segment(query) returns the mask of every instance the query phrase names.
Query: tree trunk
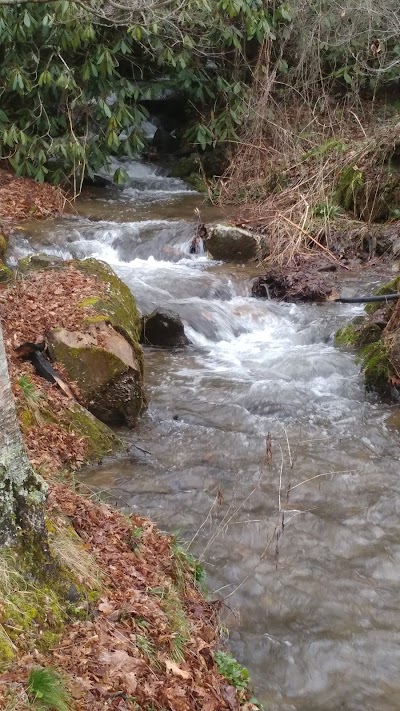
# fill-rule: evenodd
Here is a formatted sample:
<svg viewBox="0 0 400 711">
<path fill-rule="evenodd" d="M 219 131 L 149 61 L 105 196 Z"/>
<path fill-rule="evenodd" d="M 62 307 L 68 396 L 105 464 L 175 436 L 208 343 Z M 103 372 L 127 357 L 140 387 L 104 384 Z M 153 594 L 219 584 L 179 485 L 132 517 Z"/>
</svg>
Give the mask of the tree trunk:
<svg viewBox="0 0 400 711">
<path fill-rule="evenodd" d="M 29 463 L 20 431 L 9 377 L 2 330 L 0 322 L 0 545 L 9 545 L 15 543 L 19 532 L 24 532 L 27 541 L 43 544 L 42 551 L 47 548 L 47 537 L 44 522 L 44 505 L 46 490 L 46 486 L 43 480 L 35 474 Z M 24 534 L 21 542 L 24 543 Z"/>
</svg>

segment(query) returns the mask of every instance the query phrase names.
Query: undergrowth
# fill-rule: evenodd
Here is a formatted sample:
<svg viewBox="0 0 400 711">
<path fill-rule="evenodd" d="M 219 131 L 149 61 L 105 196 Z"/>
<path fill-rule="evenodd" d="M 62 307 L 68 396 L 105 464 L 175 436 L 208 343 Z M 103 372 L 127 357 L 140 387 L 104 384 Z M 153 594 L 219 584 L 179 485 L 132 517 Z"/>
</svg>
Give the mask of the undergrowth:
<svg viewBox="0 0 400 711">
<path fill-rule="evenodd" d="M 38 668 L 32 670 L 29 676 L 27 687 L 28 695 L 34 708 L 40 711 L 72 711 L 73 707 L 73 700 L 66 688 L 63 680 L 59 673 L 50 668 Z"/>
</svg>

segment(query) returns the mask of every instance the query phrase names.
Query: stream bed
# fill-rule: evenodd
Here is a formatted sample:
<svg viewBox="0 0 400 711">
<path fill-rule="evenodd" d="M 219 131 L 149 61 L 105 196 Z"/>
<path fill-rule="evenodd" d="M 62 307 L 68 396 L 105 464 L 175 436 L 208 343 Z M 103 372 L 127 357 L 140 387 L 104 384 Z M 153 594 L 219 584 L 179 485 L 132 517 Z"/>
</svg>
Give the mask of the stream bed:
<svg viewBox="0 0 400 711">
<path fill-rule="evenodd" d="M 183 350 L 145 350 L 146 379 L 150 396 L 150 407 L 135 432 L 122 432 L 130 451 L 84 473 L 83 480 L 94 489 L 105 491 L 118 505 L 150 517 L 164 530 L 177 532 L 204 564 L 213 598 L 224 598 L 223 619 L 229 631 L 229 645 L 236 657 L 251 671 L 256 695 L 270 711 L 399 711 L 400 700 L 400 430 L 395 428 L 396 409 L 365 393 L 362 378 L 352 353 L 333 347 L 333 335 L 340 326 L 363 310 L 360 306 L 332 304 L 286 304 L 250 298 L 251 278 L 258 274 L 255 266 L 224 265 L 188 252 L 196 221 L 194 209 L 199 207 L 206 222 L 220 217 L 218 209 L 202 205 L 202 197 L 179 181 L 164 177 L 155 167 L 133 162 L 125 165 L 132 179 L 126 188 L 94 190 L 79 202 L 79 216 L 35 224 L 14 239 L 11 254 L 16 259 L 34 251 L 80 258 L 94 256 L 109 263 L 132 290 L 143 313 L 161 305 L 181 314 L 191 345 Z M 354 293 L 368 293 L 383 277 L 366 271 L 361 275 L 349 275 L 342 287 Z"/>
</svg>

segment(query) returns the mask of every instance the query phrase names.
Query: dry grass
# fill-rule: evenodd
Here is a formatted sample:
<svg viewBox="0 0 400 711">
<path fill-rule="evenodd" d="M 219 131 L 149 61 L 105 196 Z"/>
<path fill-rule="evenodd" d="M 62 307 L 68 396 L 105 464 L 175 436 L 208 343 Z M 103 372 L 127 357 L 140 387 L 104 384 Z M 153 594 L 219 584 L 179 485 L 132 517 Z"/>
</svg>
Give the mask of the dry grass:
<svg viewBox="0 0 400 711">
<path fill-rule="evenodd" d="M 220 203 L 238 205 L 235 222 L 268 234 L 271 249 L 270 262 L 286 263 L 300 253 L 307 253 L 311 247 L 320 246 L 329 250 L 330 226 L 337 217 L 346 215 L 366 224 L 391 218 L 391 206 L 400 204 L 400 125 L 398 111 L 392 111 L 372 92 L 369 100 L 359 98 L 361 83 L 383 76 L 391 64 L 390 43 L 399 31 L 399 20 L 393 0 L 379 0 L 372 10 L 369 4 L 361 5 L 353 0 L 345 0 L 340 6 L 321 0 L 319 4 L 301 0 L 290 8 L 294 16 L 285 39 L 279 38 L 279 54 L 275 43 L 267 41 L 261 51 L 253 75 L 252 90 L 241 134 L 232 161 L 219 183 Z M 337 52 L 337 68 L 352 64 L 355 79 L 350 86 L 339 80 L 322 57 Z M 281 69 L 283 57 L 292 57 L 292 62 L 285 75 Z M 377 53 L 371 55 L 374 39 L 384 36 Z"/>
<path fill-rule="evenodd" d="M 61 520 L 52 521 L 51 530 L 49 536 L 50 548 L 55 559 L 61 563 L 63 567 L 69 570 L 75 580 L 92 590 L 100 590 L 103 582 L 103 576 L 97 563 L 92 555 L 86 550 L 80 538 L 66 522 Z"/>
</svg>

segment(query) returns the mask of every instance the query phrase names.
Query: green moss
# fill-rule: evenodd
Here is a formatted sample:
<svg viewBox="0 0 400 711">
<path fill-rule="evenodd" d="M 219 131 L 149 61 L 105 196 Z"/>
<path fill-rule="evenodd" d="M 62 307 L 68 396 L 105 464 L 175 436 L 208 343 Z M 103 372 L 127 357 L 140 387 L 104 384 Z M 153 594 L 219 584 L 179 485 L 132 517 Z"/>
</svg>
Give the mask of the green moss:
<svg viewBox="0 0 400 711">
<path fill-rule="evenodd" d="M 33 414 L 29 408 L 26 408 L 18 412 L 18 416 L 20 425 L 23 431 L 29 430 L 35 423 L 35 418 Z"/>
<path fill-rule="evenodd" d="M 364 175 L 359 169 L 352 166 L 346 166 L 340 174 L 335 193 L 335 197 L 338 204 L 347 210 L 354 208 L 357 201 L 357 196 L 364 183 Z"/>
<path fill-rule="evenodd" d="M 106 455 L 121 448 L 122 444 L 121 440 L 113 433 L 111 429 L 78 404 L 74 404 L 70 409 L 66 411 L 65 418 L 66 423 L 74 430 L 80 433 L 85 439 L 87 443 L 86 461 L 97 461 Z"/>
<path fill-rule="evenodd" d="M 118 331 L 133 345 L 137 344 L 140 338 L 141 330 L 141 319 L 133 296 L 129 288 L 114 272 L 107 264 L 95 259 L 88 259 L 83 261 L 73 261 L 74 266 L 86 274 L 97 277 L 100 281 L 106 285 L 107 292 L 106 296 L 93 297 L 81 304 L 83 308 L 89 306 L 104 317 L 102 320 L 107 320 Z"/>
<path fill-rule="evenodd" d="M 183 158 L 178 162 L 171 168 L 170 173 L 171 177 L 182 179 L 186 179 L 193 174 L 198 172 L 199 166 L 197 157 L 194 153 L 188 156 Z"/>
<path fill-rule="evenodd" d="M 0 626 L 0 673 L 6 670 L 8 666 L 13 660 L 15 656 L 15 650 L 11 641 L 7 637 L 5 633 Z"/>
<path fill-rule="evenodd" d="M 57 632 L 48 630 L 41 632 L 37 640 L 37 647 L 41 652 L 45 652 L 53 648 L 58 646 L 61 635 L 61 631 Z"/>
<path fill-rule="evenodd" d="M 335 345 L 340 346 L 356 346 L 358 341 L 359 336 L 359 332 L 358 328 L 355 324 L 351 323 L 338 330 L 335 335 Z"/>
<path fill-rule="evenodd" d="M 396 276 L 390 281 L 382 285 L 377 289 L 374 292 L 375 295 L 382 295 L 398 293 L 400 290 L 400 277 Z M 378 310 L 385 306 L 385 304 L 381 302 L 375 303 L 370 303 L 366 305 L 365 310 L 367 314 L 373 314 Z M 387 302 L 387 309 L 392 311 L 394 307 L 394 302 Z M 389 319 L 389 312 L 388 314 L 388 321 Z"/>
<path fill-rule="evenodd" d="M 14 275 L 12 270 L 3 263 L 0 258 L 0 283 L 4 283 L 8 282 L 12 280 Z"/>
<path fill-rule="evenodd" d="M 391 370 L 390 363 L 387 350 L 385 344 L 381 341 L 366 345 L 362 348 L 359 354 L 358 359 L 362 366 L 364 374 L 367 389 L 375 390 L 381 394 L 386 395 L 390 394 L 389 378 Z"/>
<path fill-rule="evenodd" d="M 97 393 L 101 384 L 111 382 L 119 375 L 126 371 L 127 367 L 119 358 L 112 353 L 96 346 L 84 347 L 80 348 L 69 346 L 59 342 L 55 342 L 51 344 L 54 352 L 55 360 L 61 362 L 65 367 L 71 380 L 79 383 L 79 387 L 85 398 L 89 400 Z"/>
<path fill-rule="evenodd" d="M 0 261 L 3 261 L 5 258 L 8 242 L 7 238 L 4 234 L 0 233 Z"/>
</svg>

